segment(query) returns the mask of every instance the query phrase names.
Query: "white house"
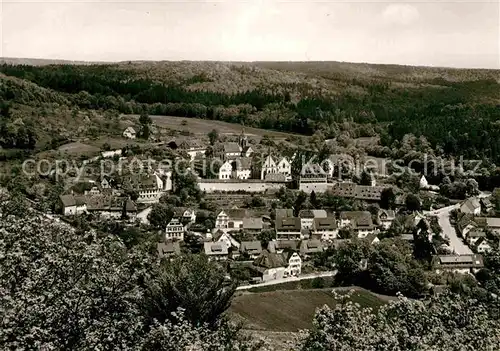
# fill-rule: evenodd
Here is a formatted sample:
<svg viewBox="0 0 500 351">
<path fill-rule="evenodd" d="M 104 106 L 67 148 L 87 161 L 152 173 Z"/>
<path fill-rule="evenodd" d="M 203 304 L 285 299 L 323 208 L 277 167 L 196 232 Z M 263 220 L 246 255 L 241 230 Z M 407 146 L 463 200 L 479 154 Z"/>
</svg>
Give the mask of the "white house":
<svg viewBox="0 0 500 351">
<path fill-rule="evenodd" d="M 124 130 L 123 135 L 124 137 L 130 139 L 135 139 L 136 137 L 136 133 L 135 129 L 131 127 L 128 127 Z"/>
<path fill-rule="evenodd" d="M 77 215 L 81 214 L 87 211 L 86 197 L 82 196 L 64 195 L 60 195 L 60 201 L 62 208 L 62 213 L 64 216 Z"/>
<path fill-rule="evenodd" d="M 245 209 L 226 209 L 228 210 L 223 210 L 219 212 L 216 218 L 215 229 L 220 229 L 224 231 L 233 230 L 238 230 L 243 228 L 243 219 L 248 217 Z"/>
<path fill-rule="evenodd" d="M 379 209 L 378 213 L 378 217 L 380 222 L 380 224 L 384 230 L 388 230 L 391 226 L 393 222 L 395 219 L 395 212 L 392 210 Z"/>
<path fill-rule="evenodd" d="M 184 239 L 184 233 L 186 229 L 186 228 L 179 218 L 175 217 L 170 220 L 170 221 L 166 227 L 165 232 L 165 239 L 170 240 L 174 240 L 183 241 Z"/>
<path fill-rule="evenodd" d="M 325 218 L 314 218 L 312 233 L 316 235 L 321 235 L 321 240 L 333 240 L 337 238 L 339 230 L 337 224 L 335 217 L 327 217 Z"/>
<path fill-rule="evenodd" d="M 276 218 L 275 223 L 276 236 L 277 240 L 300 240 L 304 238 L 301 229 L 301 219 L 297 217 L 287 217 L 283 218 L 279 217 L 281 218 Z"/>
<path fill-rule="evenodd" d="M 427 189 L 429 186 L 429 184 L 425 176 L 423 174 L 421 178 L 420 177 L 419 185 L 421 189 Z"/>
<path fill-rule="evenodd" d="M 251 159 L 246 157 L 241 157 L 232 162 L 232 168 L 231 177 L 234 179 L 240 179 L 245 180 L 250 178 L 251 174 Z"/>
<path fill-rule="evenodd" d="M 196 211 L 192 209 L 183 207 L 178 207 L 174 208 L 174 215 L 178 218 L 184 223 L 191 223 L 189 224 L 195 223 L 196 219 Z"/>
<path fill-rule="evenodd" d="M 221 165 L 221 166 L 219 170 L 219 179 L 230 179 L 232 175 L 233 168 L 231 162 L 227 161 Z"/>
<path fill-rule="evenodd" d="M 480 269 L 484 267 L 483 258 L 481 255 L 475 254 L 469 254 L 465 255 L 441 255 L 433 257 L 433 265 L 437 273 L 440 273 L 444 271 L 449 271 L 466 274 L 467 273 L 476 272 Z"/>
<path fill-rule="evenodd" d="M 313 211 L 306 209 L 299 211 L 298 217 L 300 218 L 301 224 L 301 228 L 302 230 L 306 229 L 310 229 L 313 227 L 314 217 Z"/>
<path fill-rule="evenodd" d="M 476 215 L 480 215 L 481 211 L 481 206 L 480 201 L 476 198 L 469 198 L 461 205 L 460 210 L 463 213 Z"/>
<path fill-rule="evenodd" d="M 210 260 L 221 261 L 227 260 L 229 252 L 228 253 L 228 248 L 224 243 L 220 242 L 205 242 L 204 245 L 204 253 L 208 256 Z"/>
<path fill-rule="evenodd" d="M 480 237 L 476 242 L 474 246 L 476 252 L 480 253 L 489 252 L 493 249 L 492 248 L 488 241 L 485 237 Z"/>
<path fill-rule="evenodd" d="M 291 180 L 291 176 L 292 170 L 291 164 L 287 158 L 285 157 L 284 157 L 278 162 L 277 167 L 277 169 L 278 173 L 283 174 L 286 178 L 286 180 Z"/>
<path fill-rule="evenodd" d="M 372 220 L 371 213 L 367 211 L 344 211 L 340 213 L 340 227 L 349 227 L 353 229 L 358 238 L 364 238 L 369 235 L 375 233 L 375 227 Z"/>
<path fill-rule="evenodd" d="M 212 241 L 221 243 L 225 244 L 228 249 L 233 248 L 231 249 L 236 249 L 233 251 L 239 250 L 240 247 L 240 243 L 230 234 L 226 232 L 219 230 L 214 235 L 212 239 Z"/>
<path fill-rule="evenodd" d="M 144 175 L 132 176 L 125 180 L 130 186 L 133 190 L 137 191 L 138 195 L 137 203 L 144 203 L 148 204 L 153 203 L 157 203 L 162 195 L 166 190 L 166 184 L 156 173 L 151 175 Z"/>
<path fill-rule="evenodd" d="M 285 259 L 284 255 L 276 253 L 271 253 L 267 250 L 263 250 L 261 254 L 255 259 L 252 265 L 252 268 L 259 273 L 261 277 L 263 282 L 265 282 L 284 278 L 286 276 L 286 272 L 288 264 Z"/>
<path fill-rule="evenodd" d="M 262 177 L 260 179 L 264 180 L 267 174 L 274 174 L 278 173 L 278 168 L 276 163 L 272 157 L 271 155 L 268 155 L 264 161 L 261 166 L 260 173 L 261 173 L 260 177 Z"/>
<path fill-rule="evenodd" d="M 288 276 L 297 276 L 301 274 L 302 259 L 301 258 L 297 252 L 288 252 L 284 253 L 286 261 L 288 264 L 285 271 L 285 275 Z"/>
<path fill-rule="evenodd" d="M 467 243 L 472 246 L 475 245 L 478 240 L 486 237 L 486 233 L 483 230 L 479 229 L 468 230 L 465 236 L 466 236 Z"/>
</svg>

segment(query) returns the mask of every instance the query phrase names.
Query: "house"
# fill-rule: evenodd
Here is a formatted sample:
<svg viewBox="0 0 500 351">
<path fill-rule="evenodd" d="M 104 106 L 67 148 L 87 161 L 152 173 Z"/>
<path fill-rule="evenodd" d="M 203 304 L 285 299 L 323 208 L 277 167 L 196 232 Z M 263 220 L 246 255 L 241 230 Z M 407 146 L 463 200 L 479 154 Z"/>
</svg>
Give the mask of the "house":
<svg viewBox="0 0 500 351">
<path fill-rule="evenodd" d="M 282 253 L 284 254 L 285 260 L 288 264 L 286 268 L 286 276 L 297 276 L 301 274 L 302 260 L 298 253 L 290 251 L 286 251 Z"/>
<path fill-rule="evenodd" d="M 248 139 L 244 132 L 244 130 L 242 130 L 242 132 L 239 137 L 238 140 L 238 145 L 240 146 L 241 150 L 241 156 L 246 158 L 251 157 L 251 156 L 254 152 L 254 151 L 251 147 L 248 142 Z"/>
<path fill-rule="evenodd" d="M 143 224 L 149 225 L 149 215 L 152 210 L 152 206 L 149 206 L 137 212 L 136 219 L 137 219 Z"/>
<path fill-rule="evenodd" d="M 86 200 L 84 196 L 64 195 L 60 195 L 59 197 L 63 215 L 66 216 L 74 215 L 78 215 L 86 212 L 87 210 Z"/>
<path fill-rule="evenodd" d="M 246 209 L 227 209 L 219 212 L 216 218 L 215 229 L 221 229 L 225 231 L 230 230 L 238 230 L 243 228 L 243 219 L 248 217 Z"/>
<path fill-rule="evenodd" d="M 300 240 L 304 237 L 301 232 L 301 219 L 297 217 L 287 217 L 283 218 L 276 218 L 275 223 L 276 236 L 277 240 Z"/>
<path fill-rule="evenodd" d="M 229 255 L 228 248 L 225 243 L 221 242 L 204 242 L 204 253 L 208 256 L 210 260 L 221 261 L 227 260 Z"/>
<path fill-rule="evenodd" d="M 106 178 L 103 177 L 101 180 L 100 184 L 102 189 L 110 189 L 111 187 L 110 180 Z"/>
<path fill-rule="evenodd" d="M 278 174 L 278 168 L 276 163 L 272 156 L 269 154 L 264 160 L 264 161 L 261 160 L 254 163 L 252 169 L 253 177 L 258 179 L 265 180 L 267 175 L 270 174 Z"/>
<path fill-rule="evenodd" d="M 227 161 L 223 163 L 219 169 L 218 176 L 219 179 L 231 179 L 231 177 L 233 173 L 233 167 L 230 161 Z"/>
<path fill-rule="evenodd" d="M 255 259 L 252 265 L 252 269 L 258 273 L 261 277 L 263 282 L 272 281 L 272 280 L 281 279 L 287 276 L 287 270 L 288 264 L 285 258 L 282 254 L 272 253 L 264 249 L 261 254 Z"/>
<path fill-rule="evenodd" d="M 327 218 L 328 216 L 326 211 L 324 210 L 314 210 L 304 209 L 299 212 L 299 217 L 301 220 L 301 229 L 303 230 L 308 229 L 312 229 L 313 227 L 314 219 L 319 218 Z"/>
<path fill-rule="evenodd" d="M 412 234 L 402 234 L 401 233 L 400 238 L 403 240 L 411 243 L 412 242 L 414 241 L 414 235 Z"/>
<path fill-rule="evenodd" d="M 168 240 L 172 240 L 183 241 L 184 239 L 184 234 L 186 230 L 186 226 L 181 222 L 180 218 L 176 217 L 173 217 L 169 222 L 166 227 L 165 232 L 165 239 Z"/>
<path fill-rule="evenodd" d="M 135 129 L 131 127 L 128 127 L 124 130 L 123 135 L 124 137 L 130 139 L 135 139 L 136 137 L 136 133 Z"/>
<path fill-rule="evenodd" d="M 246 254 L 252 259 L 256 259 L 262 252 L 262 247 L 261 242 L 256 240 L 257 241 L 242 241 L 240 247 L 240 253 L 242 254 Z"/>
<path fill-rule="evenodd" d="M 286 250 L 293 251 L 297 251 L 299 248 L 299 242 L 295 240 L 273 240 L 268 243 L 268 251 L 274 253 L 282 253 Z"/>
<path fill-rule="evenodd" d="M 463 213 L 475 215 L 480 215 L 481 211 L 481 206 L 480 201 L 476 198 L 468 198 L 460 207 L 460 211 Z"/>
<path fill-rule="evenodd" d="M 309 193 L 313 191 L 317 193 L 321 193 L 326 192 L 328 186 L 327 173 L 323 170 L 319 164 L 312 164 L 308 163 L 302 167 L 299 179 L 299 190 Z"/>
<path fill-rule="evenodd" d="M 250 178 L 251 176 L 251 159 L 247 157 L 240 157 L 233 161 L 232 160 L 231 177 L 234 179 L 240 179 L 245 180 Z"/>
<path fill-rule="evenodd" d="M 275 211 L 275 217 L 276 219 L 281 218 L 285 218 L 294 217 L 294 213 L 293 209 L 288 209 L 276 208 Z"/>
<path fill-rule="evenodd" d="M 179 144 L 178 148 L 183 151 L 187 153 L 190 157 L 191 161 L 192 161 L 197 157 L 202 157 L 205 155 L 206 151 L 206 147 L 195 140 L 191 140 L 189 141 L 184 141 Z"/>
<path fill-rule="evenodd" d="M 380 241 L 380 240 L 377 235 L 378 234 L 372 233 L 365 236 L 363 240 L 367 241 L 370 245 L 379 243 Z"/>
<path fill-rule="evenodd" d="M 347 198 L 354 198 L 356 194 L 356 190 L 357 184 L 350 182 L 341 182 L 343 183 L 338 183 L 333 186 L 331 190 L 333 195 L 340 197 Z"/>
<path fill-rule="evenodd" d="M 240 243 L 230 234 L 226 232 L 219 230 L 212 237 L 212 241 L 217 242 L 224 243 L 228 249 L 235 251 L 239 250 L 240 247 Z"/>
<path fill-rule="evenodd" d="M 301 228 L 302 230 L 306 229 L 310 229 L 313 227 L 314 217 L 315 219 L 314 214 L 311 210 L 305 209 L 304 210 L 300 210 L 298 216 L 300 218 L 301 222 Z"/>
<path fill-rule="evenodd" d="M 179 242 L 166 241 L 157 244 L 157 251 L 160 258 L 170 258 L 173 256 L 178 255 L 181 253 L 180 246 Z"/>
<path fill-rule="evenodd" d="M 323 245 L 320 240 L 304 240 L 301 242 L 300 249 L 300 253 L 302 257 L 307 258 L 308 258 L 314 254 L 323 252 L 324 248 Z"/>
<path fill-rule="evenodd" d="M 388 230 L 391 226 L 393 222 L 395 219 L 395 212 L 392 210 L 379 209 L 378 213 L 378 217 L 380 224 L 384 230 Z"/>
<path fill-rule="evenodd" d="M 191 224 L 195 223 L 196 219 L 196 211 L 192 209 L 184 207 L 175 207 L 174 210 L 174 216 L 180 219 L 182 223 L 187 223 Z"/>
<path fill-rule="evenodd" d="M 96 196 L 86 196 L 85 199 L 87 208 L 87 212 L 95 215 L 102 219 L 110 219 L 108 218 L 121 219 L 124 213 L 124 209 L 129 220 L 135 221 L 137 213 L 137 208 L 135 203 L 128 197 L 124 197 L 101 195 Z"/>
<path fill-rule="evenodd" d="M 366 211 L 345 211 L 340 213 L 340 227 L 351 227 L 358 238 L 364 238 L 370 234 L 374 233 L 375 229 L 370 212 Z"/>
<path fill-rule="evenodd" d="M 292 178 L 292 174 L 291 176 L 292 170 L 292 169 L 290 161 L 285 157 L 284 157 L 278 162 L 277 167 L 277 172 L 280 174 L 284 175 L 286 180 L 291 180 Z"/>
<path fill-rule="evenodd" d="M 483 257 L 478 254 L 468 254 L 466 255 L 440 255 L 434 256 L 432 262 L 433 266 L 437 273 L 440 273 L 444 271 L 450 271 L 458 273 L 467 273 L 476 272 L 480 269 L 484 267 L 483 261 Z"/>
<path fill-rule="evenodd" d="M 259 233 L 263 230 L 263 226 L 264 224 L 261 216 L 258 218 L 243 218 L 243 225 L 242 229 L 247 232 L 252 233 Z"/>
<path fill-rule="evenodd" d="M 101 194 L 101 192 L 97 186 L 92 186 L 91 189 L 87 190 L 84 191 L 84 195 L 88 195 L 92 196 L 93 195 L 97 195 Z"/>
<path fill-rule="evenodd" d="M 480 253 L 488 252 L 492 251 L 492 247 L 491 246 L 486 238 L 487 237 L 481 237 L 475 242 L 474 247 L 475 252 Z"/>
<path fill-rule="evenodd" d="M 458 220 L 457 224 L 457 228 L 459 232 L 464 238 L 467 237 L 469 232 L 474 229 L 478 227 L 478 225 L 473 219 L 472 215 L 464 215 Z"/>
<path fill-rule="evenodd" d="M 484 228 L 492 232 L 495 236 L 500 236 L 500 218 L 492 217 L 476 217 L 474 220 L 477 225 L 482 228 Z"/>
<path fill-rule="evenodd" d="M 384 186 L 371 186 L 357 185 L 356 184 L 354 197 L 359 200 L 369 201 L 376 202 L 380 201 L 382 197 L 382 193 L 385 188 Z"/>
<path fill-rule="evenodd" d="M 138 193 L 137 203 L 145 203 L 147 204 L 160 202 L 159 201 L 160 198 L 166 190 L 164 187 L 165 184 L 158 174 L 149 174 L 147 175 L 137 175 L 129 176 L 128 179 L 125 179 L 125 183 L 132 189 Z"/>
<path fill-rule="evenodd" d="M 494 208 L 493 204 L 489 198 L 481 198 L 480 203 L 482 207 L 484 212 L 487 213 L 491 212 Z"/>
<path fill-rule="evenodd" d="M 339 230 L 338 228 L 336 219 L 333 217 L 327 217 L 323 218 L 315 218 L 313 224 L 312 235 L 321 235 L 321 240 L 333 240 L 337 238 Z"/>
<path fill-rule="evenodd" d="M 486 238 L 486 233 L 481 229 L 473 229 L 469 231 L 468 232 L 466 236 L 466 237 L 468 244 L 472 246 L 475 245 L 478 240 L 482 238 Z"/>
<path fill-rule="evenodd" d="M 419 185 L 420 189 L 427 189 L 429 186 L 429 184 L 425 176 L 423 174 L 421 178 L 420 177 Z"/>
<path fill-rule="evenodd" d="M 234 159 L 240 157 L 241 157 L 242 149 L 240 145 L 237 144 L 239 143 L 233 142 L 223 142 L 225 143 L 220 143 L 214 146 L 214 156 L 221 159 L 225 161 Z"/>
</svg>

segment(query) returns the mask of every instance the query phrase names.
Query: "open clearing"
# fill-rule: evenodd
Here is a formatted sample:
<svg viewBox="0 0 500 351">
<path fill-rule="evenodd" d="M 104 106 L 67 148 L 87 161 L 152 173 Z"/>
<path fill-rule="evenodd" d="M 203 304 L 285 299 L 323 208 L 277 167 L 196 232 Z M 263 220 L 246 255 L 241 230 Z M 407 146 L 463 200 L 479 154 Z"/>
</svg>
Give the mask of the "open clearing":
<svg viewBox="0 0 500 351">
<path fill-rule="evenodd" d="M 235 320 L 242 321 L 246 329 L 274 331 L 279 332 L 294 332 L 300 330 L 312 328 L 312 319 L 317 308 L 326 305 L 333 307 L 337 302 L 334 296 L 332 287 L 327 289 L 307 290 L 287 290 L 259 293 L 248 293 L 236 296 L 229 310 Z M 355 292 L 350 299 L 364 307 L 378 308 L 387 301 L 363 289 L 355 288 Z M 345 293 L 348 289 L 336 290 L 340 294 Z"/>
<path fill-rule="evenodd" d="M 240 124 L 230 123 L 221 121 L 182 117 L 164 116 L 150 115 L 152 121 L 159 127 L 182 131 L 182 130 L 186 130 L 192 133 L 205 135 L 215 128 L 221 134 L 228 134 L 239 135 L 243 128 L 248 136 L 262 137 L 265 135 L 284 139 L 291 136 L 292 134 L 275 131 L 261 129 L 243 126 Z M 138 117 L 133 115 L 127 115 L 123 118 Z M 183 125 L 183 121 L 187 121 L 187 125 Z"/>
</svg>

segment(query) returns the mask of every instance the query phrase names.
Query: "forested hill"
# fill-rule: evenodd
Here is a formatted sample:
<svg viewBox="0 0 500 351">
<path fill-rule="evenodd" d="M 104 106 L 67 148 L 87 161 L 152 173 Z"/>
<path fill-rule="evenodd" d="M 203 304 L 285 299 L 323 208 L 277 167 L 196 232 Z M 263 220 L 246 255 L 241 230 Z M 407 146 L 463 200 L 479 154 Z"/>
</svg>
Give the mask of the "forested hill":
<svg viewBox="0 0 500 351">
<path fill-rule="evenodd" d="M 79 65 L 73 64 L 36 66 L 3 64 L 0 68 L 2 83 L 9 79 L 12 83 L 0 85 L 1 98 L 13 104 L 46 104 L 46 97 L 34 101 L 26 98 L 25 87 L 32 89 L 36 86 L 58 96 L 48 99 L 65 101 L 73 107 L 129 113 L 139 113 L 145 110 L 150 114 L 205 118 L 245 124 L 249 126 L 308 134 L 319 132 L 326 138 L 338 137 L 342 134 L 353 137 L 381 135 L 384 146 L 396 147 L 405 134 L 424 135 L 433 147 L 445 153 L 473 157 L 489 158 L 500 165 L 500 70 L 487 70 L 455 69 L 325 62 L 268 62 L 246 63 L 212 62 L 184 62 L 125 62 L 114 64 Z M 27 80 L 33 84 L 19 84 Z"/>
</svg>

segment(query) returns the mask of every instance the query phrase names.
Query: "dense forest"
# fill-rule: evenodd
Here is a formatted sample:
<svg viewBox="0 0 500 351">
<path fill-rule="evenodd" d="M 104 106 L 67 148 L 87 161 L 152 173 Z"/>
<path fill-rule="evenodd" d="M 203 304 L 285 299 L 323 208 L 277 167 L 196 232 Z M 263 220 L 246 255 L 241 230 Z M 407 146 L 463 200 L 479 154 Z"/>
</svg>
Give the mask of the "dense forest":
<svg viewBox="0 0 500 351">
<path fill-rule="evenodd" d="M 123 64 L 111 65 L 57 65 L 35 66 L 2 64 L 0 71 L 7 76 L 19 78 L 60 94 L 61 98 L 82 109 L 112 110 L 127 114 L 147 112 L 151 114 L 222 120 L 257 127 L 311 135 L 320 130 L 328 139 L 338 137 L 344 123 L 366 126 L 352 131 L 350 137 L 373 136 L 380 133 L 384 146 L 396 147 L 405 135 L 425 136 L 433 148 L 442 150 L 444 154 L 462 156 L 469 158 L 485 158 L 500 164 L 500 83 L 487 75 L 471 81 L 446 80 L 436 78 L 404 83 L 386 76 L 364 78 L 357 76 L 325 77 L 321 74 L 317 76 L 317 83 L 311 83 L 309 72 L 301 78 L 287 76 L 287 71 L 280 72 L 284 78 L 265 78 L 270 71 L 255 71 L 245 66 L 229 66 L 232 75 L 224 75 L 218 71 L 219 66 L 207 66 L 206 71 L 191 71 L 182 63 L 183 72 L 167 78 L 152 64 L 150 72 L 141 66 Z M 2 100 L 15 102 L 20 94 L 13 85 L 0 90 Z M 238 79 L 240 88 L 231 92 L 219 88 L 222 84 L 231 85 L 231 79 Z M 250 82 L 247 88 L 241 87 L 241 82 L 246 80 Z"/>
</svg>

